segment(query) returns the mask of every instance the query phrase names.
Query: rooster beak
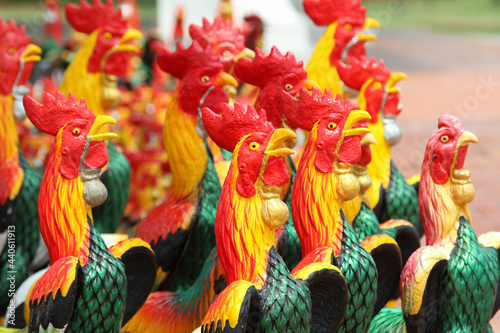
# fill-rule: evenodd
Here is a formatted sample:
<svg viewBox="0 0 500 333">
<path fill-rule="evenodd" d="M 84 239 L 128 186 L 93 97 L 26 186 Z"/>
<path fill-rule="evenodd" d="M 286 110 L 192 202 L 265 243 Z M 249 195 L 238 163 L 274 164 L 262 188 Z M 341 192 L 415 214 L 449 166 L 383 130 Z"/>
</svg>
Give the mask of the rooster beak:
<svg viewBox="0 0 500 333">
<path fill-rule="evenodd" d="M 387 89 L 389 93 L 394 93 L 398 92 L 398 88 L 394 86 L 397 85 L 395 84 L 402 80 L 408 79 L 408 77 L 405 73 L 401 72 L 394 72 L 393 74 L 392 72 L 386 84 L 386 89 Z"/>
<path fill-rule="evenodd" d="M 143 38 L 143 34 L 139 31 L 135 29 L 128 29 L 122 37 L 118 45 L 117 51 L 128 52 L 134 52 L 138 53 L 140 51 L 138 47 L 135 45 L 128 43 L 131 41 L 135 39 L 141 39 Z"/>
<path fill-rule="evenodd" d="M 25 63 L 32 62 L 37 62 L 41 60 L 42 49 L 36 45 L 34 44 L 29 44 L 24 50 L 21 56 L 21 58 Z"/>
<path fill-rule="evenodd" d="M 100 115 L 96 117 L 96 118 L 87 136 L 88 137 L 93 141 L 102 141 L 112 139 L 117 137 L 117 134 L 109 132 L 107 133 L 99 133 L 102 128 L 107 124 L 116 124 L 116 120 L 113 118 L 109 116 L 105 115 Z"/>
<path fill-rule="evenodd" d="M 460 146 L 465 146 L 469 144 L 470 143 L 478 143 L 478 138 L 473 133 L 466 131 L 460 135 L 460 136 L 457 142 L 457 145 Z"/>
<path fill-rule="evenodd" d="M 358 34 L 359 41 L 373 41 L 377 40 L 377 36 L 370 32 L 368 32 L 374 28 L 378 28 L 382 27 L 379 21 L 373 18 L 366 18 L 363 26 Z"/>
<path fill-rule="evenodd" d="M 255 57 L 255 53 L 253 50 L 246 48 L 244 49 L 234 57 L 234 63 L 243 58 L 247 58 L 254 59 Z"/>
<path fill-rule="evenodd" d="M 238 87 L 238 83 L 236 79 L 232 76 L 231 75 L 224 72 L 221 72 L 217 78 L 215 82 L 215 86 L 221 87 L 226 85 L 230 85 L 236 87 Z"/>
<path fill-rule="evenodd" d="M 281 157 L 285 157 L 296 153 L 291 149 L 287 147 L 283 147 L 284 145 L 289 146 L 289 142 L 294 140 L 298 137 L 292 130 L 283 128 L 279 128 L 274 131 L 272 136 L 267 146 L 265 153 L 270 156 Z"/>
<path fill-rule="evenodd" d="M 365 111 L 361 110 L 353 110 L 349 115 L 346 121 L 346 123 L 344 127 L 344 135 L 347 136 L 352 136 L 359 135 L 370 132 L 371 131 L 367 128 L 362 127 L 353 129 L 352 126 L 357 122 L 361 120 L 367 119 L 371 119 L 371 117 L 369 113 Z"/>
<path fill-rule="evenodd" d="M 314 81 L 308 78 L 304 81 L 303 88 L 311 92 L 313 87 L 320 89 L 322 88 Z"/>
<path fill-rule="evenodd" d="M 368 134 L 367 132 L 361 140 L 360 143 L 362 146 L 365 145 L 373 144 L 377 144 L 377 142 L 375 138 L 372 133 L 369 132 Z"/>
</svg>

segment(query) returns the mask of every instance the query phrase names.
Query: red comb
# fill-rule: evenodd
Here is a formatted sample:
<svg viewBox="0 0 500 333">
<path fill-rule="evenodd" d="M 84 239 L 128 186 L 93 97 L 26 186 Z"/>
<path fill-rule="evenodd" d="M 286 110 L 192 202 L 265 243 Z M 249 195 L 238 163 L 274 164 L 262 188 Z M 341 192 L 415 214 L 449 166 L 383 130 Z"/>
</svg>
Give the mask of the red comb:
<svg viewBox="0 0 500 333">
<path fill-rule="evenodd" d="M 26 35 L 26 30 L 24 25 L 17 26 L 15 21 L 10 19 L 8 23 L 1 18 L 0 19 L 0 50 L 4 47 L 9 48 L 14 48 L 18 50 L 23 47 L 26 47 L 30 42 L 30 37 Z"/>
<path fill-rule="evenodd" d="M 366 8 L 361 6 L 361 0 L 304 0 L 303 3 L 304 8 L 309 17 L 313 20 L 316 25 L 324 26 L 334 22 L 342 17 L 365 18 Z"/>
<path fill-rule="evenodd" d="M 328 116 L 332 114 L 343 113 L 349 113 L 353 107 L 352 103 L 343 101 L 341 96 L 339 93 L 335 99 L 331 92 L 327 89 L 325 89 L 324 96 L 319 89 L 312 87 L 312 95 L 305 89 L 301 88 L 298 100 L 284 91 L 280 92 L 280 97 L 282 109 L 286 118 L 287 124 L 294 128 L 300 128 L 309 131 L 311 131 L 315 123 L 320 119 Z"/>
<path fill-rule="evenodd" d="M 377 61 L 374 57 L 368 58 L 365 57 L 361 59 L 361 63 L 354 65 L 351 69 L 351 67 L 346 68 L 342 66 L 337 67 L 340 78 L 345 84 L 352 89 L 361 90 L 362 86 L 369 78 L 373 78 L 375 82 L 380 82 L 385 85 L 391 73 L 389 69 L 385 67 L 384 59 Z"/>
<path fill-rule="evenodd" d="M 206 130 L 209 135 L 218 146 L 227 150 L 233 152 L 236 146 L 243 137 L 252 133 L 270 133 L 275 129 L 267 119 L 266 113 L 262 108 L 258 114 L 253 105 L 249 105 L 245 108 L 242 104 L 236 103 L 234 109 L 226 103 L 221 103 L 222 116 L 220 116 L 207 107 L 203 108 L 202 113 L 202 119 Z"/>
<path fill-rule="evenodd" d="M 175 52 L 171 52 L 165 49 L 159 52 L 158 59 L 158 64 L 162 70 L 180 79 L 184 77 L 188 72 L 195 68 L 204 67 L 220 67 L 222 71 L 222 66 L 217 57 L 213 55 L 210 47 L 202 48 L 198 42 L 193 41 L 192 45 L 187 50 L 179 41 Z"/>
<path fill-rule="evenodd" d="M 80 6 L 72 3 L 68 3 L 65 8 L 67 19 L 68 21 L 74 29 L 80 32 L 88 34 L 99 28 L 106 27 L 106 26 L 121 29 L 127 29 L 127 20 L 122 16 L 121 9 L 115 11 L 113 1 L 111 0 L 107 0 L 104 4 L 99 0 L 93 0 L 91 5 L 85 0 L 80 0 Z"/>
<path fill-rule="evenodd" d="M 41 104 L 28 95 L 24 96 L 23 101 L 27 116 L 36 128 L 45 133 L 50 134 L 55 136 L 64 125 L 70 121 L 78 119 L 93 120 L 96 118 L 92 110 L 88 109 L 85 99 L 81 98 L 79 105 L 75 96 L 70 93 L 67 100 L 62 92 L 57 91 L 55 97 L 48 93 L 43 93 L 43 104 Z"/>
<path fill-rule="evenodd" d="M 455 116 L 447 114 L 443 114 L 445 115 L 440 116 L 438 120 L 438 128 L 440 129 L 444 127 L 458 129 L 462 131 L 465 131 L 460 121 Z"/>
<path fill-rule="evenodd" d="M 238 61 L 235 66 L 235 73 L 238 78 L 245 82 L 262 88 L 270 81 L 279 76 L 291 73 L 295 73 L 300 77 L 307 78 L 307 73 L 303 68 L 303 61 L 297 61 L 292 53 L 288 52 L 283 56 L 275 45 L 271 50 L 270 54 L 266 57 L 262 51 L 256 48 L 255 53 L 255 59 L 253 60 L 247 58 L 243 58 Z"/>
<path fill-rule="evenodd" d="M 207 18 L 203 18 L 203 26 L 192 24 L 189 27 L 189 33 L 192 39 L 195 40 L 204 48 L 208 46 L 214 46 L 225 42 L 236 45 L 238 49 L 244 49 L 244 36 L 241 34 L 239 29 L 233 29 L 230 20 L 223 22 L 221 16 L 216 16 L 212 25 Z"/>
</svg>

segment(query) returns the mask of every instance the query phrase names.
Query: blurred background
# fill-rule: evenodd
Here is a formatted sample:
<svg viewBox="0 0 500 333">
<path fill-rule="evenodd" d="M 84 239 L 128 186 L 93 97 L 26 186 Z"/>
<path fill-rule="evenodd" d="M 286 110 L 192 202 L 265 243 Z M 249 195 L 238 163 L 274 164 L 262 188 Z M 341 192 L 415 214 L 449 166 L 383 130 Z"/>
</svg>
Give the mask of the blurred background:
<svg viewBox="0 0 500 333">
<path fill-rule="evenodd" d="M 400 83 L 404 108 L 398 120 L 403 132 L 403 139 L 393 150 L 395 163 L 406 177 L 419 173 L 427 140 L 432 132 L 437 129 L 437 120 L 440 115 L 447 113 L 455 115 L 462 121 L 464 128 L 476 134 L 480 143 L 470 147 L 465 167 L 472 171 L 472 180 L 476 190 L 476 198 L 470 206 L 473 218 L 472 225 L 478 234 L 494 230 L 500 231 L 500 39 L 500 0 L 364 0 L 363 4 L 367 7 L 367 16 L 377 19 L 382 25 L 378 35 L 378 41 L 367 44 L 367 53 L 379 59 L 383 58 L 390 71 L 402 71 L 409 75 L 409 80 Z M 241 24 L 245 15 L 258 14 L 264 22 L 264 48 L 267 52 L 275 44 L 281 52 L 290 51 L 306 63 L 324 28 L 316 27 L 303 11 L 301 0 L 231 0 L 234 23 Z M 192 23 L 201 25 L 203 16 L 211 20 L 219 12 L 220 0 L 139 0 L 138 4 L 143 31 L 159 34 L 171 48 L 178 7 L 183 6 L 184 45 L 189 45 L 188 25 Z M 47 16 L 44 10 L 44 1 L 2 0 L 0 4 L 0 17 L 7 19 L 11 18 L 26 25 L 28 33 L 36 38 L 41 35 L 43 23 Z M 500 314 L 491 322 L 495 331 L 500 332 Z M 122 0 L 123 12 L 127 14 L 128 1 Z"/>
</svg>

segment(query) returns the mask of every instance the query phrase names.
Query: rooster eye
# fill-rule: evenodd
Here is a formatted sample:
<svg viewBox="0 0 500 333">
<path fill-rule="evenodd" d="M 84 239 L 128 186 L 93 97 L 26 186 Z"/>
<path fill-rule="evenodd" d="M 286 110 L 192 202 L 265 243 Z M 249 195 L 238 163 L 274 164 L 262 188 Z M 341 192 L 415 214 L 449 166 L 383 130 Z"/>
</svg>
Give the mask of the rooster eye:
<svg viewBox="0 0 500 333">
<path fill-rule="evenodd" d="M 373 89 L 378 90 L 380 90 L 382 88 L 382 84 L 379 82 L 375 82 L 373 85 Z"/>
<path fill-rule="evenodd" d="M 449 141 L 449 137 L 446 135 L 445 135 L 441 137 L 441 142 L 445 143 Z"/>
<path fill-rule="evenodd" d="M 260 146 L 258 143 L 254 142 L 253 141 L 250 145 L 250 149 L 253 151 L 257 150 L 261 147 Z"/>
<path fill-rule="evenodd" d="M 333 123 L 329 123 L 328 126 L 329 129 L 334 129 L 336 126 L 336 124 L 332 122 Z"/>
<path fill-rule="evenodd" d="M 13 55 L 11 54 L 15 54 L 16 50 L 14 48 L 11 48 L 8 50 L 9 54 Z"/>
<path fill-rule="evenodd" d="M 201 78 L 201 82 L 205 83 L 209 81 L 209 77 L 208 76 L 204 76 Z"/>
<path fill-rule="evenodd" d="M 105 32 L 103 35 L 103 36 L 106 40 L 110 40 L 112 38 L 112 34 L 109 32 Z"/>
<path fill-rule="evenodd" d="M 294 87 L 290 84 L 286 84 L 285 88 L 286 90 L 290 90 Z"/>
<path fill-rule="evenodd" d="M 230 56 L 231 52 L 228 50 L 227 50 L 223 52 L 223 56 L 226 57 Z"/>
<path fill-rule="evenodd" d="M 79 135 L 81 131 L 80 130 L 79 128 L 74 128 L 76 129 L 73 129 L 72 133 L 75 135 Z"/>
<path fill-rule="evenodd" d="M 352 29 L 352 25 L 350 24 L 346 24 L 344 27 L 345 30 L 347 31 L 351 31 Z"/>
</svg>

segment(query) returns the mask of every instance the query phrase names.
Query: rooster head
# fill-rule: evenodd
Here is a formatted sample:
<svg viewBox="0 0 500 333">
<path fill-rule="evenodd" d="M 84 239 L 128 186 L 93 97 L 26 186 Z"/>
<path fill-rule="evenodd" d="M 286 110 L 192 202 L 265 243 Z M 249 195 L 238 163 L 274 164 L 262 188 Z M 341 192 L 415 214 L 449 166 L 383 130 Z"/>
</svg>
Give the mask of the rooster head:
<svg viewBox="0 0 500 333">
<path fill-rule="evenodd" d="M 248 198 L 254 196 L 259 189 L 267 193 L 277 194 L 279 199 L 281 187 L 289 182 L 290 176 L 286 162 L 285 157 L 294 153 L 289 147 L 294 145 L 296 134 L 288 129 L 275 129 L 267 119 L 264 109 L 258 113 L 252 105 L 246 107 L 236 102 L 234 109 L 227 104 L 222 104 L 222 115 L 220 116 L 208 108 L 203 108 L 203 121 L 208 133 L 214 142 L 219 146 L 234 153 L 236 160 L 238 173 L 236 183 L 236 188 L 239 194 Z"/>
<path fill-rule="evenodd" d="M 319 87 L 315 82 L 307 78 L 307 73 L 303 68 L 303 61 L 297 61 L 292 53 L 287 53 L 283 56 L 276 47 L 273 47 L 269 55 L 265 56 L 263 52 L 257 48 L 255 59 L 242 59 L 237 62 L 235 68 L 235 72 L 238 78 L 245 82 L 259 87 L 261 90 L 255 104 L 257 108 L 262 108 L 266 110 L 267 116 L 275 128 L 282 127 L 283 117 L 277 96 L 281 90 L 292 96 L 296 96 L 302 87 L 309 90 L 314 86 Z"/>
<path fill-rule="evenodd" d="M 400 141 L 402 134 L 400 129 L 396 122 L 397 117 L 402 110 L 402 105 L 400 101 L 400 89 L 395 84 L 401 80 L 407 79 L 407 74 L 400 72 L 395 72 L 391 73 L 385 66 L 383 61 L 378 62 L 372 57 L 364 67 L 363 73 L 357 78 L 358 84 L 363 81 L 360 90 L 360 94 L 358 99 L 360 107 L 368 111 L 371 116 L 370 123 L 382 122 L 384 129 L 384 138 L 388 145 L 392 146 L 396 144 Z"/>
<path fill-rule="evenodd" d="M 128 61 L 131 53 L 136 53 L 140 50 L 131 43 L 136 39 L 144 38 L 142 33 L 135 29 L 128 28 L 128 24 L 127 19 L 121 14 L 121 9 L 115 10 L 112 0 L 107 0 L 104 4 L 99 0 L 93 0 L 91 5 L 85 0 L 80 0 L 80 6 L 69 2 L 65 8 L 68 21 L 74 29 L 80 32 L 88 34 L 97 34 L 94 48 L 87 65 L 87 70 L 92 73 L 101 72 L 116 76 L 120 76 L 126 73 Z"/>
<path fill-rule="evenodd" d="M 180 83 L 178 87 L 181 108 L 183 112 L 193 117 L 197 117 L 198 113 L 202 107 L 209 107 L 215 109 L 219 109 L 220 103 L 228 100 L 227 94 L 223 87 L 226 85 L 238 86 L 236 79 L 223 71 L 223 67 L 218 58 L 212 54 L 211 47 L 203 48 L 194 40 L 192 45 L 187 49 L 179 42 L 175 52 L 171 52 L 165 49 L 160 52 L 158 56 L 158 63 L 161 69 L 179 79 Z"/>
<path fill-rule="evenodd" d="M 199 26 L 192 24 L 190 25 L 189 30 L 190 35 L 193 40 L 198 42 L 203 48 L 210 46 L 213 53 L 218 58 L 224 67 L 224 71 L 228 73 L 232 73 L 235 63 L 240 59 L 245 57 L 254 58 L 254 52 L 251 50 L 245 47 L 245 40 L 244 36 L 238 29 L 232 28 L 230 19 L 224 22 L 220 16 L 216 16 L 212 25 L 207 18 L 203 18 L 203 25 Z"/>
<path fill-rule="evenodd" d="M 60 147 L 55 147 L 59 152 L 61 156 L 59 171 L 64 178 L 73 179 L 79 176 L 82 177 L 82 173 L 89 170 L 99 170 L 107 164 L 108 160 L 107 150 L 104 141 L 118 136 L 113 133 L 101 132 L 106 124 L 116 124 L 115 120 L 109 116 L 97 116 L 87 107 L 86 102 L 83 98 L 78 102 L 73 94 L 69 94 L 68 99 L 58 90 L 55 97 L 47 93 L 43 93 L 43 104 L 39 103 L 29 96 L 24 96 L 24 104 L 27 116 L 36 128 L 42 132 L 61 138 Z"/>
<path fill-rule="evenodd" d="M 370 119 L 370 115 L 366 111 L 352 110 L 353 106 L 351 102 L 344 102 L 339 94 L 336 99 L 327 88 L 324 95 L 314 87 L 312 95 L 303 89 L 297 99 L 283 92 L 279 95 L 282 101 L 283 111 L 288 123 L 295 127 L 310 131 L 310 137 L 303 156 L 301 163 L 307 163 L 303 160 L 313 158 L 315 167 L 320 173 L 334 173 L 339 176 L 337 189 L 339 197 L 344 200 L 349 200 L 355 197 L 359 191 L 359 184 L 351 172 L 361 156 L 360 135 L 369 132 L 368 128 L 361 127 L 353 128 L 355 123 L 364 119 Z M 345 186 L 347 181 L 353 186 Z"/>
<path fill-rule="evenodd" d="M 477 136 L 465 130 L 460 122 L 456 117 L 449 115 L 444 115 L 439 118 L 438 125 L 438 130 L 431 137 L 428 142 L 424 159 L 424 167 L 428 168 L 433 181 L 437 184 L 442 185 L 451 180 L 452 182 L 462 180 L 464 176 L 471 174 L 463 168 L 469 144 L 478 142 Z"/>
<path fill-rule="evenodd" d="M 26 35 L 24 25 L 17 27 L 15 21 L 11 20 L 7 23 L 0 17 L 0 95 L 10 95 L 14 84 L 21 85 L 25 84 L 30 77 L 33 64 L 41 59 L 42 50 L 37 46 L 30 43 L 30 38 Z"/>
</svg>

